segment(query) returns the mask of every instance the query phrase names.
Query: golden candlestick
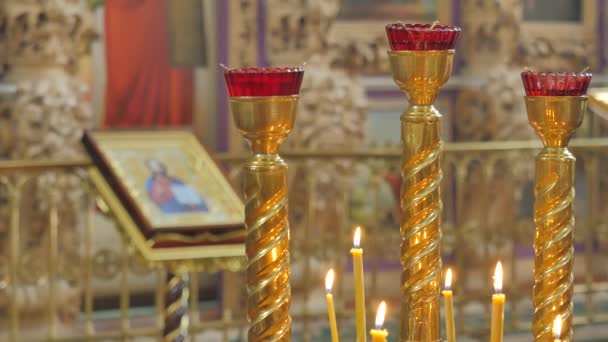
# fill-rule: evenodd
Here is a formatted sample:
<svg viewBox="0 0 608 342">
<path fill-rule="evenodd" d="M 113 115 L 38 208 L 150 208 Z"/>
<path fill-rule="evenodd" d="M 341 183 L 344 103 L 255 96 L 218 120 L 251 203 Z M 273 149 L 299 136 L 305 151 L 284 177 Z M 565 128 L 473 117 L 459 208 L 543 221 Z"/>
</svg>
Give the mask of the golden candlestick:
<svg viewBox="0 0 608 342">
<path fill-rule="evenodd" d="M 440 196 L 440 184 L 442 180 L 442 172 L 440 166 L 440 156 L 442 151 L 441 128 L 441 115 L 433 105 L 440 88 L 448 81 L 452 68 L 455 50 L 428 50 L 424 51 L 390 51 L 389 56 L 394 80 L 408 98 L 410 106 L 401 117 L 401 137 L 403 142 L 401 204 L 403 215 L 401 226 L 402 241 L 401 248 L 402 280 L 401 341 L 426 341 L 441 341 L 440 300 L 441 259 L 440 252 L 442 203 Z"/>
<path fill-rule="evenodd" d="M 533 304 L 534 302 L 533 333 L 536 341 L 554 341 L 551 329 L 553 321 L 557 315 L 561 315 L 563 328 L 561 337 L 563 341 L 572 341 L 572 331 L 573 305 L 572 301 L 573 285 L 573 233 L 574 219 L 573 214 L 575 157 L 566 149 L 571 136 L 582 122 L 587 102 L 587 96 L 528 96 L 525 98 L 529 122 L 543 141 L 544 147 L 536 159 L 534 220 L 536 227 L 534 246 L 535 250 Z"/>
<path fill-rule="evenodd" d="M 247 341 L 290 341 L 291 319 L 289 313 L 291 295 L 289 282 L 290 270 L 288 213 L 287 208 L 287 165 L 277 153 L 281 142 L 285 139 L 293 126 L 297 109 L 298 95 L 282 96 L 230 97 L 230 106 L 237 127 L 251 144 L 254 155 L 244 168 L 244 192 L 246 201 L 245 222 L 247 231 L 246 252 L 248 259 L 247 273 L 248 317 L 250 324 Z"/>
</svg>

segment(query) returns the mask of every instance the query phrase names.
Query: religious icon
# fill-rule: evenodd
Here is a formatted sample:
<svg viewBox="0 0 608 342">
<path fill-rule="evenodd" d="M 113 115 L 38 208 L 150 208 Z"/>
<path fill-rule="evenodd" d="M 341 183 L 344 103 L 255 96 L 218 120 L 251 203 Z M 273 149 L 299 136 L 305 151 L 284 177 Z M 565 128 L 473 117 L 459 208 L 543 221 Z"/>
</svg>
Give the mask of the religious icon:
<svg viewBox="0 0 608 342">
<path fill-rule="evenodd" d="M 159 207 L 162 212 L 167 214 L 194 211 L 208 212 L 208 207 L 205 200 L 188 184 L 168 174 L 166 165 L 155 159 L 151 159 L 146 163 L 151 173 L 146 182 L 146 189 L 151 200 Z"/>
<path fill-rule="evenodd" d="M 107 212 L 113 217 L 141 255 L 149 262 L 159 263 L 210 258 L 220 259 L 244 256 L 244 241 L 246 233 L 244 223 L 244 205 L 223 174 L 192 133 L 181 131 L 105 131 L 87 131 L 82 140 L 94 164 L 88 171 L 89 178 L 94 186 L 100 201 L 108 208 Z"/>
<path fill-rule="evenodd" d="M 243 205 L 240 199 L 217 166 L 191 133 L 178 131 L 93 131 L 86 134 L 83 141 L 99 170 L 107 180 L 118 198 L 140 228 L 148 234 L 155 232 L 189 232 L 203 230 L 218 232 L 230 232 L 244 228 Z"/>
</svg>

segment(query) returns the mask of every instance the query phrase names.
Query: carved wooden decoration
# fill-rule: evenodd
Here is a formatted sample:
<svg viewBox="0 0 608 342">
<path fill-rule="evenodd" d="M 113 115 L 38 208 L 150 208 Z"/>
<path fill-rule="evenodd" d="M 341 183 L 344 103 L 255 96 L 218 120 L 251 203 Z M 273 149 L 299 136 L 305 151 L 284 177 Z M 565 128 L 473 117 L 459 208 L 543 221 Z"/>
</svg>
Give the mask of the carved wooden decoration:
<svg viewBox="0 0 608 342">
<path fill-rule="evenodd" d="M 582 68 L 588 65 L 592 67 L 597 66 L 597 1 L 582 2 L 581 21 L 567 21 L 557 22 L 524 20 L 523 0 L 482 1 L 474 0 L 464 0 L 463 5 L 463 31 L 468 32 L 463 38 L 461 51 L 467 70 L 485 70 L 489 67 L 506 65 L 538 67 L 549 69 L 559 69 Z M 534 65 L 535 61 L 542 61 L 542 65 Z"/>
<path fill-rule="evenodd" d="M 230 36 L 229 52 L 230 56 L 229 63 L 231 67 L 239 67 L 254 66 L 258 63 L 256 54 L 258 42 L 257 39 L 257 33 L 260 29 L 257 24 L 257 1 L 253 0 L 236 0 L 232 1 L 226 1 L 229 8 L 229 23 L 231 23 L 229 32 Z"/>
<path fill-rule="evenodd" d="M 89 44 L 94 37 L 92 26 L 92 14 L 85 2 L 78 0 L 8 0 L 0 4 L 0 62 L 6 66 L 3 82 L 14 84 L 17 90 L 15 96 L 1 101 L 2 115 L 0 122 L 0 147 L 5 156 L 15 159 L 35 159 L 50 158 L 64 160 L 82 157 L 80 138 L 84 129 L 92 127 L 95 121 L 89 103 L 83 98 L 87 87 L 76 75 L 80 58 L 88 53 Z M 30 258 L 34 255 L 46 255 L 50 201 L 49 189 L 54 189 L 60 198 L 55 197 L 61 230 L 59 259 L 62 269 L 79 269 L 75 265 L 64 267 L 69 263 L 78 263 L 80 257 L 78 227 L 84 192 L 81 179 L 78 175 L 46 173 L 26 185 L 23 191 L 29 194 L 24 200 L 23 207 L 29 211 L 23 218 L 21 233 L 21 244 L 24 251 L 23 259 L 36 261 L 20 276 L 22 283 L 36 285 L 24 285 L 23 292 L 41 301 L 39 305 L 33 305 L 26 300 L 18 302 L 21 310 L 34 311 L 47 309 L 44 303 L 48 290 L 46 275 L 47 271 L 44 266 L 45 258 Z M 74 320 L 79 312 L 79 301 L 68 298 L 78 297 L 78 289 L 73 287 L 78 275 L 62 272 L 63 286 L 59 288 L 59 310 L 70 314 Z M 8 223 L 8 213 L 2 211 L 0 222 Z"/>
</svg>

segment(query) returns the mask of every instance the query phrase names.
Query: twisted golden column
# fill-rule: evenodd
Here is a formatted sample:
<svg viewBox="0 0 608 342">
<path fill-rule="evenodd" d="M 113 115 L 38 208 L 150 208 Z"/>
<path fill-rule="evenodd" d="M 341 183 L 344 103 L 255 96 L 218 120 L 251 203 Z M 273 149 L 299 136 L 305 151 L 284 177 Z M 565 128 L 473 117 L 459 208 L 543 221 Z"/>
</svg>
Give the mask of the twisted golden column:
<svg viewBox="0 0 608 342">
<path fill-rule="evenodd" d="M 401 341 L 433 342 L 441 340 L 440 307 L 440 283 L 442 263 L 440 253 L 442 203 L 440 196 L 440 185 L 442 178 L 440 159 L 442 150 L 441 131 L 441 114 L 432 106 L 440 89 L 448 80 L 452 70 L 454 50 L 432 50 L 430 51 L 390 51 L 389 56 L 394 80 L 408 98 L 410 105 L 401 117 L 401 133 L 403 145 L 402 168 L 401 208 L 403 213 L 401 228 L 402 241 L 401 250 L 402 277 L 401 282 L 402 299 L 401 322 Z"/>
<path fill-rule="evenodd" d="M 298 95 L 291 96 L 247 97 L 231 97 L 230 104 L 236 125 L 251 145 L 254 155 L 244 168 L 244 191 L 246 200 L 245 221 L 247 231 L 246 250 L 248 261 L 247 271 L 248 317 L 250 324 L 248 335 L 248 341 L 290 341 L 291 327 L 291 319 L 289 313 L 291 295 L 289 281 L 290 270 L 288 213 L 287 208 L 287 165 L 277 153 L 281 142 L 286 138 L 293 125 L 297 111 Z"/>
<path fill-rule="evenodd" d="M 573 214 L 575 157 L 566 149 L 571 136 L 582 122 L 587 102 L 587 96 L 527 96 L 526 103 L 529 121 L 543 142 L 544 148 L 536 158 L 534 220 L 536 227 L 534 242 L 535 257 L 534 264 L 534 280 L 533 301 L 534 305 L 533 332 L 536 341 L 553 341 L 551 327 L 556 316 L 560 314 L 563 320 L 561 341 L 572 341 L 573 300 L 573 233 L 574 219 Z"/>
<path fill-rule="evenodd" d="M 185 274 L 169 273 L 167 276 L 167 288 L 165 304 L 165 321 L 163 335 L 163 342 L 174 342 L 185 341 L 188 335 L 189 322 L 188 307 L 189 294 L 188 281 L 188 276 Z"/>
</svg>

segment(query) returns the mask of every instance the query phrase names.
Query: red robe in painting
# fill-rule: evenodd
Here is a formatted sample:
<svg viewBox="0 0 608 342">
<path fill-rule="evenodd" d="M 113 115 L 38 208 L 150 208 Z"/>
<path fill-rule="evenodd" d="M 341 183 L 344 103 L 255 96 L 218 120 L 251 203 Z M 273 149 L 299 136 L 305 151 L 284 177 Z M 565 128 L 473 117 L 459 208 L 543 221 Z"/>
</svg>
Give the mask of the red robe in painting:
<svg viewBox="0 0 608 342">
<path fill-rule="evenodd" d="M 107 83 L 104 126 L 113 128 L 122 127 L 127 128 L 191 126 L 192 122 L 193 102 L 193 73 L 191 69 L 173 67 L 170 65 L 168 0 L 107 0 L 105 4 L 105 44 L 107 59 Z"/>
</svg>

